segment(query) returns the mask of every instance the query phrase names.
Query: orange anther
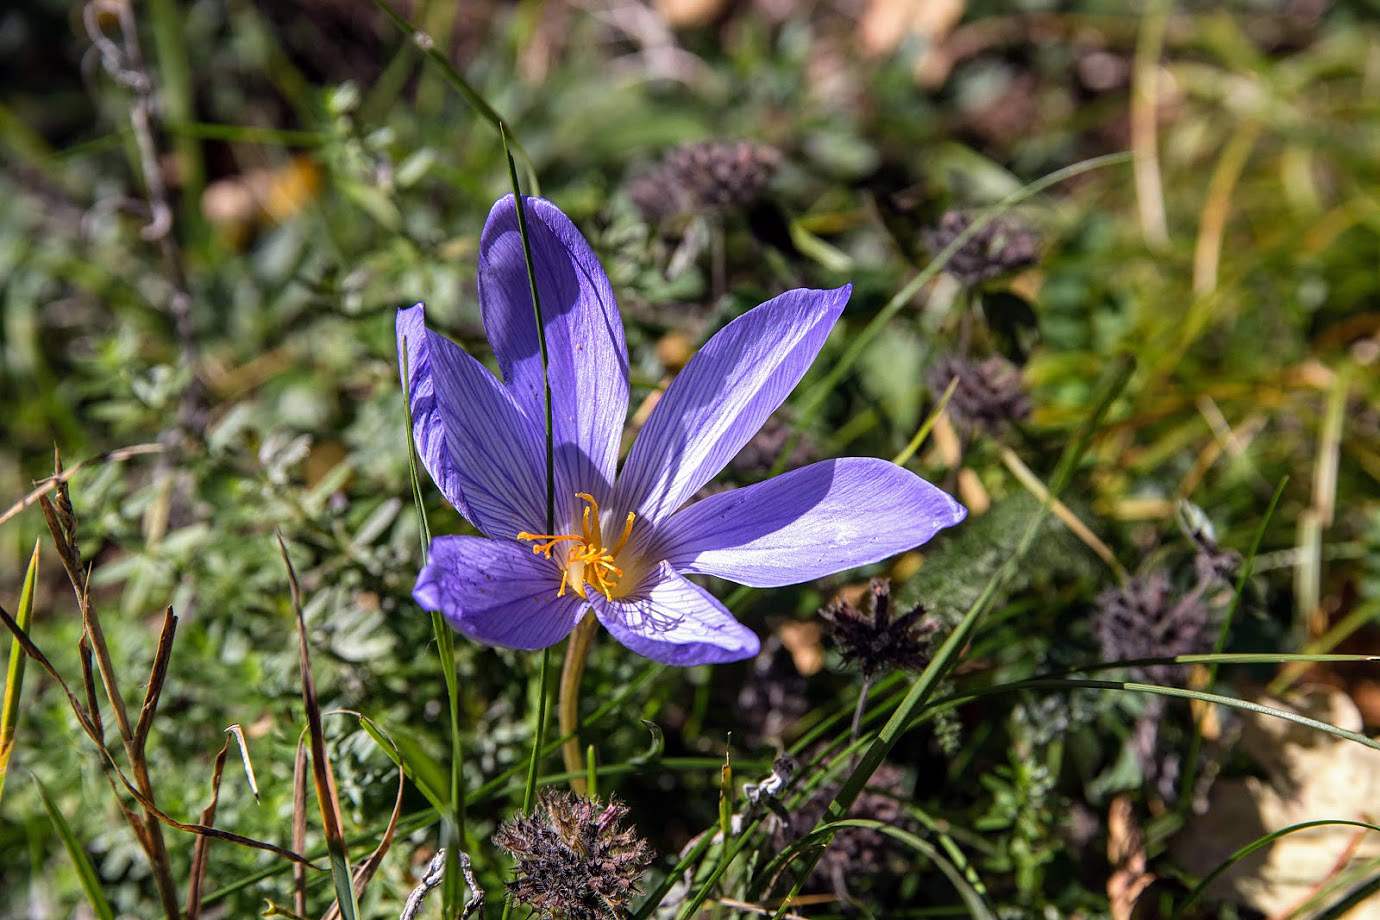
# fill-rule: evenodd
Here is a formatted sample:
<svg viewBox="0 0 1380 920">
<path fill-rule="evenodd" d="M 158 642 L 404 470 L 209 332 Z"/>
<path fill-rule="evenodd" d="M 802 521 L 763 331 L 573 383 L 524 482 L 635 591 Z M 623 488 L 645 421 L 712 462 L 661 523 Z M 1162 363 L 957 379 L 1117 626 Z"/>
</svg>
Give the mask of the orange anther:
<svg viewBox="0 0 1380 920">
<path fill-rule="evenodd" d="M 518 532 L 516 539 L 533 543 L 533 552 L 550 558 L 556 544 L 568 540 L 574 544 L 566 551 L 564 569 L 557 597 L 563 596 L 568 588 L 584 598 L 586 585 L 592 586 L 610 600 L 625 570 L 615 564 L 617 557 L 629 540 L 635 516 L 632 512 L 628 514 L 618 540 L 611 549 L 605 547 L 602 534 L 599 507 L 596 499 L 589 493 L 580 492 L 575 495 L 586 503 L 581 519 L 581 534 L 536 534 L 526 531 Z M 572 569 L 578 564 L 580 568 L 578 576 L 572 577 Z"/>
</svg>

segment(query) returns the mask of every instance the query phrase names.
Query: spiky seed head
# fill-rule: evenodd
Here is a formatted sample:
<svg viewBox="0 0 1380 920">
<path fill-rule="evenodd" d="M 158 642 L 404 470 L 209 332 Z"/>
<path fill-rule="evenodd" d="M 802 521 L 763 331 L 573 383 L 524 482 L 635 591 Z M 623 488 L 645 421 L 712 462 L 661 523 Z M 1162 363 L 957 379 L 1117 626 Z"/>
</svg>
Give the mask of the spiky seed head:
<svg viewBox="0 0 1380 920">
<path fill-rule="evenodd" d="M 923 605 L 917 605 L 899 617 L 893 618 L 889 580 L 873 578 L 860 605 L 856 606 L 843 599 L 837 600 L 820 611 L 847 664 L 856 664 L 868 680 L 887 670 L 920 670 L 929 662 L 932 639 L 938 624 L 927 616 Z"/>
<path fill-rule="evenodd" d="M 613 798 L 606 803 L 573 795 L 567 791 L 545 790 L 532 814 L 520 814 L 502 823 L 492 840 L 515 858 L 514 878 L 507 887 L 512 899 L 535 910 L 538 916 L 555 920 L 618 920 L 625 916 L 630 899 L 637 893 L 637 881 L 652 859 L 651 849 L 635 830 L 621 826 L 628 808 Z"/>
<path fill-rule="evenodd" d="M 636 207 L 648 221 L 662 221 L 688 214 L 718 214 L 753 203 L 761 197 L 781 159 L 780 153 L 771 147 L 749 141 L 705 141 L 683 145 L 668 152 L 661 161 L 634 175 L 625 184 L 625 189 Z"/>
<path fill-rule="evenodd" d="M 991 278 L 1013 273 L 1035 263 L 1038 256 L 1038 243 L 1033 233 L 1012 216 L 1002 214 L 987 223 L 953 253 L 943 269 L 968 287 L 974 287 Z M 937 225 L 922 234 L 925 245 L 934 256 L 941 252 L 973 224 L 972 215 L 952 209 L 943 215 Z"/>
<path fill-rule="evenodd" d="M 958 380 L 947 406 L 950 416 L 960 425 L 994 433 L 1007 424 L 1023 422 L 1030 416 L 1031 403 L 1024 386 L 1019 368 L 1001 356 L 992 356 L 977 362 L 955 356 L 948 356 L 937 361 L 926 375 L 927 386 L 936 399 L 940 398 L 953 380 Z"/>
<path fill-rule="evenodd" d="M 1187 594 L 1177 595 L 1167 573 L 1157 570 L 1149 575 L 1130 578 L 1124 585 L 1107 589 L 1097 596 L 1092 625 L 1104 660 L 1111 661 L 1174 656 L 1206 652 L 1211 645 L 1210 612 L 1202 597 L 1203 582 Z M 1155 665 L 1135 668 L 1136 672 L 1159 682 L 1176 682 L 1182 679 L 1185 668 L 1174 665 Z"/>
</svg>

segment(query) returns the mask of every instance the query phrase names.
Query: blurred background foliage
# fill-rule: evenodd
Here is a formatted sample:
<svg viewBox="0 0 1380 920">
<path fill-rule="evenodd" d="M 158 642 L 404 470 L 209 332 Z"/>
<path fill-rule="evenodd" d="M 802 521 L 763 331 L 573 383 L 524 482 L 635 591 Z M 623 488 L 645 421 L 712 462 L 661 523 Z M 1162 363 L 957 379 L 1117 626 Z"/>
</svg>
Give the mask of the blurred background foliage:
<svg viewBox="0 0 1380 920">
<path fill-rule="evenodd" d="M 127 696 L 141 692 L 165 604 L 182 618 L 149 754 L 161 808 L 186 820 L 201 810 L 226 725 L 243 725 L 262 796 L 257 802 L 231 754 L 216 826 L 286 844 L 301 703 L 294 629 L 275 530 L 295 554 L 322 707 L 360 710 L 436 763 L 448 752 L 443 692 L 428 621 L 408 596 L 420 559 L 392 328 L 394 309 L 425 299 L 435 325 L 487 360 L 474 290 L 477 241 L 486 211 L 509 183 L 498 137 L 422 51 L 432 47 L 511 125 L 541 189 L 575 220 L 603 258 L 627 321 L 636 406 L 726 321 L 786 287 L 856 285 L 848 312 L 800 392 L 719 480 L 752 483 L 774 466 L 845 454 L 890 457 L 903 450 L 948 383 L 943 361 L 1003 358 L 1016 376 L 996 408 L 965 389 L 910 465 L 963 497 L 975 514 L 920 555 L 799 588 L 736 594 L 734 611 L 769 640 L 759 662 L 713 669 L 658 669 L 595 734 L 600 764 L 629 764 L 647 748 L 646 717 L 666 732 L 663 759 L 606 777 L 657 852 L 670 857 L 718 815 L 718 765 L 730 744 L 742 779 L 764 776 L 779 744 L 852 707 L 856 684 L 814 614 L 835 596 L 856 599 L 868 575 L 890 574 L 898 597 L 951 624 L 1001 562 L 1037 505 L 1009 458 L 1045 478 L 1114 355 L 1129 350 L 1138 364 L 1064 499 L 1109 555 L 1053 522 L 968 650 L 946 691 L 982 689 L 1082 663 L 1211 649 L 1230 589 L 1197 590 L 1206 549 L 1175 522 L 1185 499 L 1207 518 L 1219 547 L 1245 552 L 1278 482 L 1289 477 L 1225 647 L 1258 652 L 1374 650 L 1380 599 L 1380 12 L 1371 0 L 1240 0 L 1231 4 L 936 0 L 541 0 L 402 3 L 420 41 L 363 0 L 24 2 L 0 12 L 0 418 L 0 511 L 22 502 L 54 462 L 91 461 L 71 479 L 79 542 Z M 1086 690 L 1035 690 L 972 701 L 903 739 L 885 781 L 917 827 L 948 829 L 1002 916 L 1130 916 L 1124 890 L 1154 875 L 1140 914 L 1154 917 L 1218 862 L 1172 843 L 1224 823 L 1215 789 L 1276 770 L 1240 715 L 1216 712 L 1198 749 L 1190 707 Z M 28 772 L 51 790 L 120 914 L 152 915 L 150 873 L 56 687 L 31 667 L 0 817 L 0 914 L 71 917 L 84 897 Z M 457 641 L 467 778 L 473 787 L 527 758 L 532 658 Z M 866 339 L 861 332 L 953 235 L 953 222 L 1070 163 L 1128 150 L 1134 154 L 1055 185 L 1016 207 L 965 277 L 953 262 Z M 350 716 L 327 719 L 347 824 L 373 845 L 393 805 L 393 764 Z M 847 868 L 848 892 L 876 916 L 914 916 L 960 903 L 930 862 L 903 847 Z M 1380 682 L 1364 667 L 1223 666 L 1214 689 L 1251 698 L 1300 686 L 1333 688 L 1367 730 L 1380 725 Z M 209 912 L 244 917 L 290 899 L 286 862 L 219 842 L 211 849 Z M 362 903 L 366 916 L 394 916 L 436 843 L 434 815 L 410 788 L 400 837 Z M 32 634 L 64 675 L 79 675 L 81 622 L 55 556 L 44 549 Z M 1262 867 L 1215 891 L 1201 916 L 1261 917 L 1307 901 Z M 12 611 L 42 516 L 29 506 L 0 526 L 0 603 Z M 512 785 L 470 808 L 471 856 L 494 897 L 505 867 L 486 838 L 516 806 Z M 646 664 L 602 637 L 586 674 L 586 712 L 643 673 Z M 1151 627 L 1167 607 L 1187 597 L 1203 623 L 1180 648 Z M 1350 852 L 1359 876 L 1329 875 L 1338 890 L 1376 878 L 1380 846 L 1369 837 Z M 424 483 L 433 532 L 460 531 L 464 522 Z M 864 350 L 838 385 L 810 390 L 856 343 Z M 836 879 L 813 883 L 820 917 L 841 912 Z M 1373 800 L 1340 798 L 1325 817 L 1369 818 Z M 185 878 L 192 838 L 168 832 L 177 878 Z M 1203 667 L 1159 676 L 1210 690 Z"/>
</svg>

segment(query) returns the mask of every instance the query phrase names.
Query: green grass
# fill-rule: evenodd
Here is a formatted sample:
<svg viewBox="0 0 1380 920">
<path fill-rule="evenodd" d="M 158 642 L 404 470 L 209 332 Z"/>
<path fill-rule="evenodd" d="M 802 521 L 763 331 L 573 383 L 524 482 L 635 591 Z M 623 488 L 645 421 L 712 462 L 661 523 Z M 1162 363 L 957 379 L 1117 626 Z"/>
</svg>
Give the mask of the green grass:
<svg viewBox="0 0 1380 920">
<path fill-rule="evenodd" d="M 558 3 L 276 8 L 167 0 L 132 8 L 138 58 L 117 17 L 91 9 L 106 58 L 68 6 L 47 0 L 18 11 L 0 107 L 0 412 L 0 601 L 52 672 L 12 644 L 0 730 L 0 915 L 155 916 L 186 897 L 199 825 L 226 726 L 238 723 L 259 793 L 232 756 L 219 777 L 201 902 L 232 917 L 282 910 L 396 918 L 438 845 L 450 851 L 446 882 L 418 916 L 454 915 L 471 896 L 458 868 L 463 849 L 496 917 L 512 863 L 488 838 L 542 786 L 589 782 L 622 799 L 659 856 L 640 887 L 674 914 L 729 917 L 743 901 L 776 915 L 840 916 L 833 866 L 864 917 L 1105 915 L 1112 800 L 1127 798 L 1154 884 L 1142 898 L 1150 916 L 1237 917 L 1276 911 L 1223 884 L 1294 827 L 1264 827 L 1220 866 L 1184 864 L 1173 840 L 1214 819 L 1212 791 L 1273 766 L 1237 741 L 1241 720 L 1263 714 L 1364 745 L 1380 721 L 1366 694 L 1380 642 L 1380 327 L 1379 107 L 1371 87 L 1380 23 L 1366 3 L 1338 3 L 1316 19 L 1260 5 L 1154 5 L 1143 19 L 1085 1 L 1032 15 L 970 3 L 953 31 L 867 53 L 842 5 L 786 3 L 774 21 L 751 5 L 727 4 L 714 22 L 669 25 Z M 599 636 L 582 675 L 577 735 L 543 729 L 544 656 L 483 648 L 418 609 L 409 594 L 431 534 L 471 532 L 417 466 L 407 443 L 393 329 L 394 309 L 425 299 L 431 323 L 492 367 L 474 290 L 483 217 L 518 174 L 574 219 L 604 263 L 625 318 L 635 410 L 710 334 L 784 288 L 855 286 L 845 315 L 773 431 L 719 478 L 730 485 L 838 454 L 893 458 L 961 497 L 974 513 L 916 554 L 794 588 L 751 590 L 708 584 L 751 629 L 785 644 L 776 667 L 659 668 Z M 875 681 L 855 741 L 848 729 L 860 682 L 819 627 L 820 606 L 885 574 L 898 604 L 924 603 L 941 626 L 929 668 Z M 771 144 L 781 159 L 760 202 L 656 222 L 639 213 L 626 181 L 679 143 L 714 138 Z M 1108 591 L 1162 573 L 1173 601 L 1194 594 L 1206 550 L 1179 521 L 1187 508 L 1209 523 L 1216 546 L 1249 560 L 1197 595 L 1209 625 L 1190 649 L 1097 632 Z M 966 288 L 950 275 L 966 237 L 932 249 L 926 235 L 954 207 L 985 221 L 1020 220 L 1039 240 L 1034 264 Z M 964 395 L 926 376 L 950 354 L 1016 364 L 1033 411 L 994 431 L 953 425 Z M 773 812 L 722 793 L 725 753 L 736 784 L 764 779 L 780 749 L 800 763 L 780 802 L 797 825 L 785 840 Z M 865 867 L 813 848 L 834 832 L 865 833 L 887 800 L 908 814 Z M 1361 853 L 1307 895 L 1317 916 L 1339 911 L 1377 883 Z M 1287 705 L 1320 681 L 1360 704 L 1358 726 Z M 293 769 L 308 724 L 321 800 L 316 809 Z M 150 240 L 150 169 L 167 189 L 169 233 Z M 71 521 L 52 479 L 55 445 L 66 459 Z M 274 536 L 280 533 L 301 591 L 299 621 Z M 158 651 L 167 606 L 177 614 L 169 651 Z M 1306 816 L 1305 823 L 1369 820 L 1355 812 Z M 898 789 L 868 783 L 882 766 L 902 777 Z M 249 845 L 299 851 L 316 869 Z M 130 819 L 160 827 L 161 851 Z M 351 874 L 371 875 L 353 907 Z M 51 538 L 39 496 L 60 519 Z"/>
</svg>

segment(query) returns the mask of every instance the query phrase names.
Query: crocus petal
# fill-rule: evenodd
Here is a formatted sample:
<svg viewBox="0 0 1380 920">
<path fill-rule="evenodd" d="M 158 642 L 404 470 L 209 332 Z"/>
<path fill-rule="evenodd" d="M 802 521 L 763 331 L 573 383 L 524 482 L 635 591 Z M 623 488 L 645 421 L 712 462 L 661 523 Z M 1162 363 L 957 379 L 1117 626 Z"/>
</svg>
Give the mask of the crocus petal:
<svg viewBox="0 0 1380 920">
<path fill-rule="evenodd" d="M 959 523 L 967 510 L 949 495 L 900 466 L 874 458 L 847 458 L 820 462 L 754 485 L 714 495 L 682 510 L 666 522 L 657 540 L 667 562 L 680 572 L 714 575 L 755 587 L 772 587 L 797 583 L 877 561 L 923 544 L 941 529 Z"/>
<path fill-rule="evenodd" d="M 576 492 L 589 492 L 603 502 L 613 480 L 628 403 L 628 360 L 621 319 L 607 276 L 585 238 L 555 205 L 541 198 L 523 198 L 547 348 L 558 495 L 566 502 Z M 479 295 L 485 328 L 509 391 L 537 427 L 545 430 L 545 411 L 540 346 L 513 196 L 501 199 L 491 211 L 480 242 Z"/>
<path fill-rule="evenodd" d="M 396 319 L 396 334 L 400 373 L 409 402 L 413 437 L 421 463 L 447 500 L 464 516 L 469 519 L 459 484 L 459 475 L 447 449 L 444 426 L 436 400 L 432 371 L 430 338 L 425 326 L 424 304 L 419 303 L 412 307 L 399 310 Z M 441 337 L 438 348 L 455 348 L 453 344 Z"/>
<path fill-rule="evenodd" d="M 408 347 L 414 428 L 423 462 L 443 492 L 476 528 L 488 536 L 512 540 L 521 531 L 543 532 L 546 525 L 546 484 L 543 437 L 493 375 L 463 349 L 423 325 L 420 307 L 398 314 L 399 339 Z M 428 374 L 419 379 L 417 362 L 419 355 Z"/>
<path fill-rule="evenodd" d="M 755 656 L 761 647 L 757 636 L 735 619 L 722 605 L 703 589 L 677 574 L 664 562 L 649 576 L 635 595 L 610 601 L 591 591 L 590 603 L 600 621 L 619 642 L 636 653 L 660 663 L 683 666 L 735 661 Z"/>
<path fill-rule="evenodd" d="M 462 536 L 442 536 L 431 541 L 428 563 L 420 573 L 412 594 L 422 608 L 440 612 L 458 632 L 485 644 L 518 649 L 543 649 L 561 640 L 572 630 L 584 612 L 585 601 L 573 594 L 557 597 L 561 578 L 558 566 L 552 561 L 532 553 L 529 547 L 511 541 Z"/>
<path fill-rule="evenodd" d="M 650 415 L 630 453 L 619 478 L 615 506 L 634 510 L 653 523 L 665 519 L 708 481 L 742 448 L 797 384 L 823 344 L 849 297 L 851 285 L 829 291 L 799 289 L 784 293 L 732 321 L 708 341 L 671 384 Z"/>
</svg>

